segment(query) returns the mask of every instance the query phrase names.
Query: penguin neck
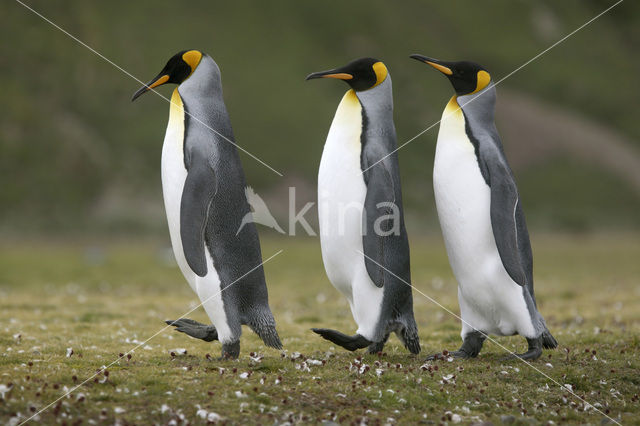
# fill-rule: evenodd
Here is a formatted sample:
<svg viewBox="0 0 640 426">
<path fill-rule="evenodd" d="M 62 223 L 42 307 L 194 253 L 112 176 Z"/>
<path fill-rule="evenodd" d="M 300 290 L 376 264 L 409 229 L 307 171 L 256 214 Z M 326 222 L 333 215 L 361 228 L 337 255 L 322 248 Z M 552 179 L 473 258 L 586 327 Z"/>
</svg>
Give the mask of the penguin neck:
<svg viewBox="0 0 640 426">
<path fill-rule="evenodd" d="M 495 86 L 492 81 L 487 87 L 480 91 L 472 94 L 457 96 L 456 100 L 466 117 L 470 118 L 479 123 L 493 124 L 494 120 L 496 93 Z"/>
<path fill-rule="evenodd" d="M 189 115 L 190 126 L 205 126 L 222 134 L 225 138 L 233 140 L 233 136 L 227 110 L 224 101 L 219 68 L 213 59 L 204 54 L 198 66 L 190 77 L 178 86 L 178 91 L 184 105 L 185 113 Z"/>
<path fill-rule="evenodd" d="M 392 87 L 391 79 L 388 74 L 383 82 L 372 88 L 367 90 L 355 92 L 362 106 L 373 114 L 377 112 L 383 113 L 383 114 L 393 110 Z"/>
<path fill-rule="evenodd" d="M 185 104 L 189 107 L 189 112 L 195 115 L 195 110 L 201 108 L 207 111 L 213 111 L 226 114 L 226 109 L 223 98 L 223 94 L 219 68 L 213 59 L 204 54 L 194 73 L 177 87 Z M 197 118 L 206 122 L 202 117 Z"/>
<path fill-rule="evenodd" d="M 222 86 L 221 82 L 220 71 L 214 60 L 207 55 L 203 55 L 202 59 L 193 74 L 185 80 L 179 86 L 179 90 L 183 98 L 187 97 L 206 98 L 212 98 L 216 101 L 222 101 Z"/>
<path fill-rule="evenodd" d="M 393 123 L 393 109 L 392 86 L 390 75 L 387 75 L 384 81 L 376 86 L 368 90 L 355 92 L 358 99 L 363 109 L 363 113 L 366 118 L 366 124 L 369 129 L 376 127 L 384 128 L 388 128 L 389 122 Z"/>
</svg>

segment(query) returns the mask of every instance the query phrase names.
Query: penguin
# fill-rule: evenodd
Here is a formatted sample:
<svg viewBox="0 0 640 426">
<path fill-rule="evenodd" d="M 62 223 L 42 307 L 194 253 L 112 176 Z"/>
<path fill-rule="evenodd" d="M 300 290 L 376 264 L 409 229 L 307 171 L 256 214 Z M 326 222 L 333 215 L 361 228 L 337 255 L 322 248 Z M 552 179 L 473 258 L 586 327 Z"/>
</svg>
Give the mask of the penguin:
<svg viewBox="0 0 640 426">
<path fill-rule="evenodd" d="M 533 361 L 541 356 L 543 348 L 551 349 L 558 346 L 537 307 L 534 291 L 532 251 L 524 213 L 513 173 L 507 161 L 494 121 L 496 90 L 490 75 L 486 69 L 472 61 L 446 62 L 419 55 L 410 55 L 414 59 L 426 63 L 446 75 L 453 86 L 455 93 L 446 106 L 440 124 L 433 170 L 433 181 L 436 206 L 450 264 L 458 284 L 458 297 L 462 321 L 462 347 L 449 355 L 459 358 L 473 358 L 477 356 L 487 335 L 522 335 L 529 344 L 527 352 L 510 356 Z"/>
<path fill-rule="evenodd" d="M 408 240 L 404 222 L 398 158 L 395 153 L 396 139 L 393 116 L 392 83 L 387 67 L 381 61 L 371 58 L 360 58 L 340 68 L 311 74 L 305 79 L 331 78 L 345 81 L 350 87 L 340 102 L 328 134 L 321 158 L 318 177 L 318 201 L 319 225 L 322 257 L 327 275 L 333 286 L 347 298 L 354 319 L 358 327 L 355 335 L 349 336 L 334 330 L 317 328 L 311 329 L 324 338 L 350 351 L 368 347 L 369 353 L 378 353 L 382 350 L 391 332 L 395 333 L 410 352 L 416 354 L 420 352 L 418 332 L 413 313 L 413 302 L 410 281 L 410 261 Z"/>
<path fill-rule="evenodd" d="M 213 325 L 207 325 L 185 318 L 165 322 L 190 336 L 207 341 L 219 340 L 222 344 L 222 358 L 238 358 L 240 350 L 241 325 L 248 325 L 268 346 L 278 349 L 282 347 L 269 306 L 258 234 L 254 223 L 247 223 L 236 236 L 243 217 L 251 211 L 245 197 L 246 181 L 235 143 L 232 128 L 223 98 L 220 69 L 212 58 L 198 50 L 186 50 L 173 56 L 157 76 L 134 93 L 132 101 L 152 89 L 167 83 L 177 84 L 171 98 L 170 114 L 163 145 L 161 165 L 163 194 L 173 251 L 178 265 L 189 285 L 198 296 Z"/>
</svg>

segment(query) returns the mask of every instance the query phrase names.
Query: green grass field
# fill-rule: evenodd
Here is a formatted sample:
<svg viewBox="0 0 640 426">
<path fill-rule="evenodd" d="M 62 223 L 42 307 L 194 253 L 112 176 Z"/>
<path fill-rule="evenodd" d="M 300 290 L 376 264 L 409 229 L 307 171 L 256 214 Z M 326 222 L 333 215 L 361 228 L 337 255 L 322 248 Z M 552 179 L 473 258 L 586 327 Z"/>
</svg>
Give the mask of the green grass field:
<svg viewBox="0 0 640 426">
<path fill-rule="evenodd" d="M 87 382 L 34 418 L 32 423 L 57 424 L 157 424 L 200 424 L 219 419 L 229 423 L 324 422 L 377 424 L 507 422 L 524 423 L 600 423 L 604 418 L 593 406 L 624 424 L 638 423 L 640 416 L 640 360 L 640 239 L 638 235 L 561 236 L 533 234 L 538 304 L 560 346 L 532 364 L 546 376 L 520 361 L 500 361 L 506 351 L 490 341 L 476 360 L 424 363 L 426 354 L 459 347 L 459 320 L 414 291 L 415 309 L 424 353 L 412 357 L 393 336 L 382 354 L 347 353 L 308 331 L 318 325 L 351 333 L 356 330 L 345 300 L 331 286 L 324 273 L 317 239 L 263 238 L 264 259 L 283 248 L 284 252 L 265 265 L 272 307 L 286 351 L 268 349 L 246 328 L 239 361 L 219 361 L 220 345 L 191 339 L 164 326 L 163 320 L 176 318 L 196 305 L 197 299 L 173 264 L 164 241 L 6 241 L 0 243 L 0 424 L 20 423 L 89 378 Z M 415 287 L 457 313 L 456 287 L 439 237 L 412 239 L 412 274 Z M 499 343 L 512 350 L 525 350 L 524 338 L 498 338 Z M 136 347 L 129 360 L 126 356 L 92 379 L 96 371 Z M 587 405 L 553 382 L 571 386 Z M 200 308 L 188 317 L 208 321 Z"/>
</svg>

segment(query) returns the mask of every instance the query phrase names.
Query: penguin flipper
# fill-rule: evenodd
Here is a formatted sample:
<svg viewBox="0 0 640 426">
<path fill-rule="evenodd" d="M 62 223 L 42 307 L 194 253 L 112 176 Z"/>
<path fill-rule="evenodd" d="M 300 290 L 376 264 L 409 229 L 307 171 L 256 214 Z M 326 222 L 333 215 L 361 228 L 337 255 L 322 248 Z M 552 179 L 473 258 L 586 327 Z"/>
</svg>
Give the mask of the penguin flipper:
<svg viewBox="0 0 640 426">
<path fill-rule="evenodd" d="M 505 269 L 514 282 L 522 286 L 526 285 L 533 298 L 532 259 L 532 252 L 527 228 L 516 184 L 512 173 L 506 161 L 486 161 L 491 191 L 491 202 L 490 211 L 492 228 L 498 251 Z"/>
<path fill-rule="evenodd" d="M 208 211 L 216 190 L 216 176 L 205 155 L 199 155 L 194 151 L 182 194 L 180 216 L 180 229 L 182 245 L 186 260 L 190 267 L 198 276 L 203 277 L 207 274 L 207 267 L 205 253 L 205 233 Z"/>
<path fill-rule="evenodd" d="M 392 177 L 383 162 L 379 162 L 365 172 L 365 177 L 367 188 L 363 213 L 363 245 L 366 269 L 373 283 L 380 288 L 384 286 L 385 280 L 390 275 L 389 269 L 395 274 L 401 275 L 394 264 L 390 261 L 390 257 L 405 259 L 409 256 L 398 255 L 397 251 L 405 249 L 404 244 L 398 244 L 399 236 L 393 232 L 393 226 L 399 225 L 390 220 L 381 219 L 393 213 L 399 207 L 395 205 L 395 190 Z"/>
<path fill-rule="evenodd" d="M 354 351 L 369 346 L 373 343 L 361 335 L 357 334 L 353 336 L 349 336 L 335 330 L 312 328 L 312 331 L 318 334 L 325 339 L 330 341 L 350 351 Z"/>
</svg>

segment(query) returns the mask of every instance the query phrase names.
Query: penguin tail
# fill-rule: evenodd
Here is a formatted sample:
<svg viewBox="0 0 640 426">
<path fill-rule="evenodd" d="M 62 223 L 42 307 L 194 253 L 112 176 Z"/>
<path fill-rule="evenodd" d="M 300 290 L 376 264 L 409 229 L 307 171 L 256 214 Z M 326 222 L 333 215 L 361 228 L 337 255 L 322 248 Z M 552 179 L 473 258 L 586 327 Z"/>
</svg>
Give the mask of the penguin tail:
<svg viewBox="0 0 640 426">
<path fill-rule="evenodd" d="M 318 334 L 325 339 L 330 341 L 350 351 L 354 351 L 358 349 L 364 348 L 374 343 L 359 334 L 353 336 L 349 336 L 335 330 L 327 329 L 312 328 L 312 331 Z"/>
<path fill-rule="evenodd" d="M 544 329 L 546 330 L 542 333 L 542 342 L 543 348 L 548 349 L 555 349 L 558 345 L 557 341 L 556 340 L 552 335 L 548 329 Z"/>
<path fill-rule="evenodd" d="M 251 329 L 261 338 L 265 345 L 277 349 L 282 349 L 282 344 L 276 329 L 274 317 L 269 310 L 260 315 L 258 315 L 256 319 L 248 324 Z"/>
<path fill-rule="evenodd" d="M 421 350 L 419 339 L 416 332 L 415 336 L 409 336 L 405 335 L 404 338 L 404 344 L 407 350 L 413 354 L 419 354 Z"/>
<path fill-rule="evenodd" d="M 268 326 L 270 327 L 265 327 L 258 330 L 254 330 L 263 341 L 265 345 L 279 350 L 282 349 L 282 344 L 278 334 L 276 330 L 275 326 Z"/>
<path fill-rule="evenodd" d="M 419 354 L 421 350 L 417 328 L 415 325 L 415 321 L 413 324 L 404 326 L 402 328 L 399 332 L 396 333 L 404 345 L 406 349 L 413 354 Z"/>
</svg>

